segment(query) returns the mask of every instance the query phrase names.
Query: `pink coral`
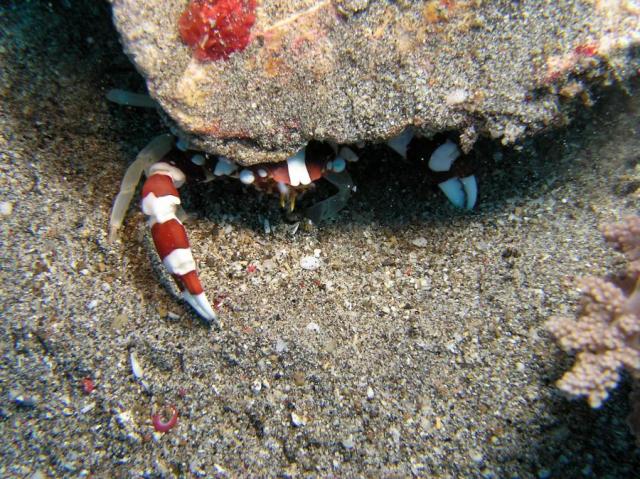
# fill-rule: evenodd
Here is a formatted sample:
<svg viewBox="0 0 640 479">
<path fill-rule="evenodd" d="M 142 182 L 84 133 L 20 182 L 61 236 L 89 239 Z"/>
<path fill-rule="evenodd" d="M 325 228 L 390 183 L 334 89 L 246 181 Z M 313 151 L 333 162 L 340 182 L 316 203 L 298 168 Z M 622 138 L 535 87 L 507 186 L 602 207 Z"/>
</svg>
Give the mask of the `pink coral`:
<svg viewBox="0 0 640 479">
<path fill-rule="evenodd" d="M 607 397 L 609 391 L 618 384 L 620 370 L 624 367 L 636 378 L 640 378 L 640 285 L 639 281 L 640 263 L 640 216 L 631 216 L 619 223 L 605 226 L 603 230 L 604 237 L 626 256 L 628 263 L 626 280 L 617 284 L 611 281 L 595 277 L 585 278 L 580 281 L 580 288 L 584 294 L 579 318 L 553 317 L 547 321 L 546 328 L 557 338 L 560 345 L 566 352 L 577 351 L 576 363 L 557 383 L 559 388 L 572 396 L 586 396 L 591 407 L 599 407 Z"/>
<path fill-rule="evenodd" d="M 234 52 L 245 50 L 250 40 L 250 32 L 255 20 L 256 0 L 191 0 L 185 11 L 181 15 L 178 26 L 182 40 L 193 48 L 195 57 L 200 61 L 226 59 Z"/>
</svg>

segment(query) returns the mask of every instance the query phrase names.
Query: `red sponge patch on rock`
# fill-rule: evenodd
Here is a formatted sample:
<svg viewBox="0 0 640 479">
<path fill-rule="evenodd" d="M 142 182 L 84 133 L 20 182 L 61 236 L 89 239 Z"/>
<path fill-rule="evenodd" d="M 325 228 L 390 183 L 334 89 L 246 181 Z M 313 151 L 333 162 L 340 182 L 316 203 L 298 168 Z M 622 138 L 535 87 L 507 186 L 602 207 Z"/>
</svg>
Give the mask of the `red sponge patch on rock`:
<svg viewBox="0 0 640 479">
<path fill-rule="evenodd" d="M 182 40 L 193 48 L 194 56 L 199 60 L 204 61 L 226 59 L 234 52 L 244 50 L 250 41 L 250 31 L 255 21 L 256 0 L 191 0 L 188 6 L 179 19 L 179 29 Z"/>
</svg>

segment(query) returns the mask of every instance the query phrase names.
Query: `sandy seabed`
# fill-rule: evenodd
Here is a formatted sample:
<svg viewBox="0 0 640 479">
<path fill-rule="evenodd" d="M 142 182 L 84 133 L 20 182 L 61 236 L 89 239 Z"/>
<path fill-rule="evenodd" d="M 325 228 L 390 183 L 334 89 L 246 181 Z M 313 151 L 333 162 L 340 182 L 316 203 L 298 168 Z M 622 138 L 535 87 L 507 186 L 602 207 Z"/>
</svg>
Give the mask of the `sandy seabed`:
<svg viewBox="0 0 640 479">
<path fill-rule="evenodd" d="M 113 86 L 142 92 L 144 86 L 119 47 L 106 4 L 26 1 L 0 7 L 0 305 L 0 477 L 325 477 L 534 478 L 563 477 L 631 478 L 640 466 L 639 455 L 626 426 L 628 384 L 624 382 L 599 411 L 560 395 L 553 383 L 572 363 L 542 328 L 552 314 L 572 314 L 578 297 L 573 285 L 575 277 L 617 271 L 624 260 L 605 245 L 596 227 L 638 210 L 640 133 L 638 85 L 627 84 L 593 92 L 595 108 L 576 107 L 576 118 L 570 126 L 507 149 L 486 141 L 477 145 L 483 159 L 476 167 L 481 191 L 477 208 L 469 214 L 455 210 L 425 179 L 421 165 L 406 165 L 383 147 L 369 147 L 351 172 L 359 188 L 348 207 L 330 224 L 297 227 L 279 212 L 277 201 L 225 181 L 185 190 L 182 200 L 191 218 L 187 225 L 206 289 L 219 306 L 222 329 L 208 327 L 177 299 L 174 287 L 157 262 L 141 213 L 132 208 L 117 244 L 106 241 L 110 206 L 126 166 L 151 137 L 165 131 L 156 114 L 106 103 L 105 92 Z M 167 434 L 154 433 L 150 416 L 172 405 L 179 411 L 178 425 Z M 310 272 L 299 267 L 303 256 L 319 256 L 321 268 Z M 133 354 L 142 369 L 142 379 L 134 378 L 130 362 Z M 87 395 L 82 385 L 90 377 L 96 389 Z M 265 233 L 265 218 L 273 231 Z"/>
</svg>

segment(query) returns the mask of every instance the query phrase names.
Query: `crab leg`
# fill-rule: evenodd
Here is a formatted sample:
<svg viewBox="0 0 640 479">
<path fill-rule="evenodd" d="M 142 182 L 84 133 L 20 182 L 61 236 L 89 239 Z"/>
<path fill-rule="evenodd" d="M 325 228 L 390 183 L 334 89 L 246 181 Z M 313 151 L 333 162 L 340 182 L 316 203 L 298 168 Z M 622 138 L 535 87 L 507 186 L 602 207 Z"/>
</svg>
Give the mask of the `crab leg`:
<svg viewBox="0 0 640 479">
<path fill-rule="evenodd" d="M 176 212 L 180 204 L 180 199 L 177 189 L 185 182 L 185 174 L 178 168 L 168 163 L 160 162 L 151 166 L 148 176 L 142 191 L 142 210 L 149 218 L 153 240 L 157 251 L 166 269 L 174 278 L 185 300 L 207 321 L 216 321 L 217 317 L 210 304 L 205 294 L 198 275 L 185 228 L 177 217 Z"/>
</svg>

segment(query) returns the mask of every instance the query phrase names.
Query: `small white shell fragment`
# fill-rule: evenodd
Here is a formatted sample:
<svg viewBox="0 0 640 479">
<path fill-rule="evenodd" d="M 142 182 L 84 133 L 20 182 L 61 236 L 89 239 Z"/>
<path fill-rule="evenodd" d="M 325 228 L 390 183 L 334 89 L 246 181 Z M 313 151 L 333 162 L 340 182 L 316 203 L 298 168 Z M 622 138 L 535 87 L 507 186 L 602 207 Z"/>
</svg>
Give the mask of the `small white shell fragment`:
<svg viewBox="0 0 640 479">
<path fill-rule="evenodd" d="M 470 175 L 459 180 L 462 182 L 466 198 L 465 205 L 465 209 L 473 209 L 474 206 L 477 200 L 478 189 L 476 180 L 475 175 Z"/>
<path fill-rule="evenodd" d="M 412 242 L 413 245 L 418 247 L 423 248 L 427 247 L 429 243 L 428 240 L 423 237 L 421 237 L 414 239 Z"/>
<path fill-rule="evenodd" d="M 291 422 L 294 427 L 301 427 L 305 425 L 306 421 L 304 417 L 297 414 L 298 413 L 292 412 L 291 415 Z"/>
<path fill-rule="evenodd" d="M 443 192 L 447 197 L 451 203 L 455 206 L 459 208 L 464 208 L 466 201 L 466 196 L 461 182 L 458 177 L 454 177 L 444 182 L 439 183 L 438 186 Z"/>
<path fill-rule="evenodd" d="M 306 256 L 300 259 L 300 266 L 304 269 L 309 271 L 313 271 L 318 269 L 321 265 L 321 260 L 318 258 L 314 256 Z"/>
<path fill-rule="evenodd" d="M 3 201 L 4 202 L 0 202 L 0 217 L 6 217 L 11 216 L 11 215 L 13 211 L 13 204 L 9 202 Z"/>
<path fill-rule="evenodd" d="M 144 372 L 137 358 L 137 356 L 135 352 L 131 352 L 133 353 L 130 353 L 130 361 L 132 372 L 135 378 L 138 379 L 142 379 Z"/>
<path fill-rule="evenodd" d="M 92 300 L 87 304 L 87 308 L 88 310 L 92 310 L 96 308 L 98 304 L 98 301 L 96 300 Z"/>
<path fill-rule="evenodd" d="M 197 154 L 191 157 L 191 162 L 196 165 L 201 166 L 205 164 L 205 158 L 204 156 L 200 154 Z"/>
<path fill-rule="evenodd" d="M 307 330 L 312 332 L 316 332 L 316 333 L 320 331 L 320 327 L 317 323 L 313 322 L 311 322 L 307 324 L 306 327 Z"/>
<path fill-rule="evenodd" d="M 448 140 L 436 149 L 431 156 L 428 165 L 430 169 L 435 172 L 442 172 L 449 171 L 453 163 L 460 155 L 460 151 L 456 144 L 449 140 Z"/>
<path fill-rule="evenodd" d="M 445 98 L 446 104 L 450 106 L 458 105 L 465 102 L 469 96 L 467 91 L 462 88 L 458 88 L 449 92 Z"/>
<path fill-rule="evenodd" d="M 355 444 L 352 436 L 350 435 L 342 440 L 341 443 L 344 448 L 348 450 L 350 450 L 354 448 L 355 446 Z"/>
<path fill-rule="evenodd" d="M 408 146 L 414 135 L 414 131 L 410 128 L 406 128 L 402 133 L 397 136 L 392 138 L 387 141 L 387 145 L 395 151 L 404 158 L 406 158 Z"/>
<path fill-rule="evenodd" d="M 237 166 L 225 157 L 219 157 L 214 170 L 214 176 L 224 176 L 232 174 L 237 168 Z"/>
<path fill-rule="evenodd" d="M 214 464 L 214 470 L 216 473 L 216 475 L 219 475 L 224 477 L 228 476 L 228 471 L 224 468 L 218 464 Z"/>
<path fill-rule="evenodd" d="M 281 353 L 288 350 L 288 344 L 283 340 L 279 338 L 278 338 L 276 342 L 275 349 L 277 353 Z"/>
<path fill-rule="evenodd" d="M 254 394 L 259 394 L 262 388 L 262 381 L 258 379 L 256 379 L 253 383 L 251 387 L 252 390 Z"/>
<path fill-rule="evenodd" d="M 374 397 L 374 391 L 372 387 L 368 385 L 366 394 L 368 400 L 372 400 Z"/>
<path fill-rule="evenodd" d="M 255 181 L 255 177 L 252 171 L 247 169 L 245 169 L 240 172 L 239 178 L 242 183 L 247 184 L 247 185 L 252 183 Z"/>
<path fill-rule="evenodd" d="M 359 158 L 357 154 L 351 149 L 347 147 L 342 147 L 339 152 L 338 156 L 343 158 L 348 162 L 357 162 Z"/>
</svg>

